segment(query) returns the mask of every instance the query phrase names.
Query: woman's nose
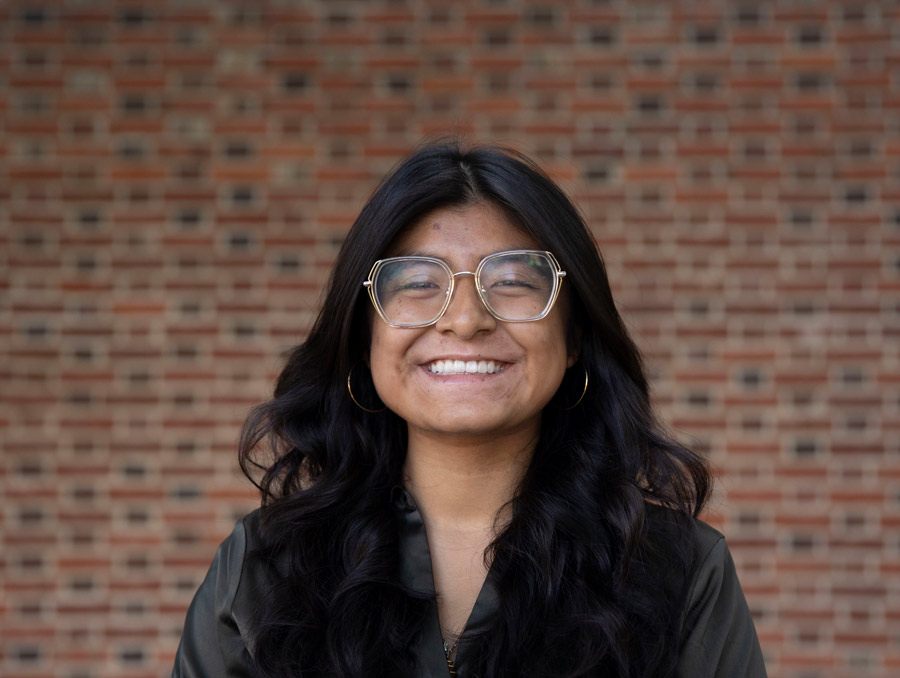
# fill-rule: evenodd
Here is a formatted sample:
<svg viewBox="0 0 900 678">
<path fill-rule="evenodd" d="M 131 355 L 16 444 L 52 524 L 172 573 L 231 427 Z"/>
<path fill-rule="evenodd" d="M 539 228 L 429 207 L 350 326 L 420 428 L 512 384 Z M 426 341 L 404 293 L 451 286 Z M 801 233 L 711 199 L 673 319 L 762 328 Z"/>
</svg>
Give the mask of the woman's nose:
<svg viewBox="0 0 900 678">
<path fill-rule="evenodd" d="M 452 298 L 448 307 L 444 314 L 435 325 L 436 329 L 441 332 L 451 332 L 462 338 L 470 338 L 481 332 L 493 330 L 496 326 L 496 319 L 492 316 L 483 303 L 476 290 L 474 275 L 467 274 L 456 279 Z"/>
</svg>

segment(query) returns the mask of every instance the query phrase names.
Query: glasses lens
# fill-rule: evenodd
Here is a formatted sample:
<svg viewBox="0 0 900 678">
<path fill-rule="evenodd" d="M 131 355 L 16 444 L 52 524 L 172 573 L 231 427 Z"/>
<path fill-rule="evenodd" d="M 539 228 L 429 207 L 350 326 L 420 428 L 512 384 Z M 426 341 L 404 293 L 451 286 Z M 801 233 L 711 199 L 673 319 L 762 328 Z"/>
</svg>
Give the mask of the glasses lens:
<svg viewBox="0 0 900 678">
<path fill-rule="evenodd" d="M 504 253 L 486 260 L 480 272 L 480 282 L 484 299 L 494 314 L 505 320 L 517 321 L 536 319 L 545 313 L 554 297 L 557 280 L 556 269 L 549 257 L 545 254 L 532 252 Z"/>
<path fill-rule="evenodd" d="M 384 261 L 376 274 L 374 282 L 374 292 L 376 300 L 382 312 L 389 322 L 396 325 L 412 325 L 427 324 L 434 321 L 442 310 L 450 285 L 450 277 L 445 269 L 438 263 L 426 260 L 409 258 Z"/>
</svg>

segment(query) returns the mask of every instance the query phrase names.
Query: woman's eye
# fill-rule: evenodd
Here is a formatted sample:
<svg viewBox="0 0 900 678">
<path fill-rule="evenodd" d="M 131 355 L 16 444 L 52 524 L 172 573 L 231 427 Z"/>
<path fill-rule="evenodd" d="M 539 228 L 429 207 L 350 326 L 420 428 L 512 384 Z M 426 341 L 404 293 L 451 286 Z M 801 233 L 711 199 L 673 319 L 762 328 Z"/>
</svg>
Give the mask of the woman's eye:
<svg viewBox="0 0 900 678">
<path fill-rule="evenodd" d="M 490 286 L 492 288 L 504 287 L 519 288 L 536 289 L 536 284 L 535 286 L 531 280 L 520 278 L 505 278 L 494 281 Z"/>
<path fill-rule="evenodd" d="M 413 280 L 401 283 L 397 288 L 398 291 L 409 290 L 422 290 L 438 288 L 439 287 L 435 282 L 426 280 Z"/>
</svg>

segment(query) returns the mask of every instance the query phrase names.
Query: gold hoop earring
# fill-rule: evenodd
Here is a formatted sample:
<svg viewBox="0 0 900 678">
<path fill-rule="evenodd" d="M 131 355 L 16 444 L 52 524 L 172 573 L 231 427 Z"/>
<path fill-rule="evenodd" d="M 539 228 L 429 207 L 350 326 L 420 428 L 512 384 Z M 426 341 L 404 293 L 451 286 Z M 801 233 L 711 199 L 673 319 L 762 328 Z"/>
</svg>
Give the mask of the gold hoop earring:
<svg viewBox="0 0 900 678">
<path fill-rule="evenodd" d="M 371 413 L 379 413 L 385 411 L 388 407 L 383 407 L 379 409 L 369 409 L 360 404 L 355 397 L 352 391 L 351 378 L 356 365 L 354 365 L 348 374 L 347 381 L 347 389 L 350 397 L 354 404 L 362 410 Z"/>
<path fill-rule="evenodd" d="M 580 404 L 584 397 L 586 393 L 588 386 L 589 380 L 589 376 L 586 367 L 583 367 L 584 371 L 584 383 L 583 390 L 576 402 L 572 405 L 568 407 L 561 407 L 557 409 L 564 411 L 568 411 L 572 410 Z"/>
</svg>

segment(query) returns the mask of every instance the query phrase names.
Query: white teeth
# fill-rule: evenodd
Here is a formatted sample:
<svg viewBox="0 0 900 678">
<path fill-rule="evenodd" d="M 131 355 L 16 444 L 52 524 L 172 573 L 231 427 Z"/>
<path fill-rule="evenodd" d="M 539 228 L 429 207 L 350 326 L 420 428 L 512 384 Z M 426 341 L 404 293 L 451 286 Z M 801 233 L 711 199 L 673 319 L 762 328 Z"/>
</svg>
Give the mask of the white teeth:
<svg viewBox="0 0 900 678">
<path fill-rule="evenodd" d="M 438 360 L 429 364 L 427 368 L 431 373 L 448 375 L 455 374 L 492 374 L 500 372 L 504 369 L 502 365 L 498 365 L 493 361 L 480 360 L 482 361 L 471 360 L 467 361 L 446 359 L 448 360 Z"/>
</svg>

